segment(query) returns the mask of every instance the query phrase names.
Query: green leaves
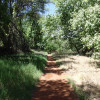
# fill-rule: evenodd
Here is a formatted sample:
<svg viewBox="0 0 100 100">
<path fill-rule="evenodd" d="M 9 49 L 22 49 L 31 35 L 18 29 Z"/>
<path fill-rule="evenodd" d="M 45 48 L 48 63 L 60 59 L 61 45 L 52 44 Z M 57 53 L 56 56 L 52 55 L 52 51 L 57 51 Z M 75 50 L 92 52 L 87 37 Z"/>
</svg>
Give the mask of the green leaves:
<svg viewBox="0 0 100 100">
<path fill-rule="evenodd" d="M 93 50 L 94 48 L 94 51 L 98 51 L 100 50 L 99 46 L 100 47 L 99 41 L 100 27 L 99 29 L 100 23 L 100 2 L 97 0 L 64 0 L 60 1 L 60 0 L 59 1 L 57 0 L 57 5 L 60 18 L 61 22 L 60 24 L 63 28 L 64 33 L 64 37 L 69 40 L 69 42 L 71 49 L 76 48 L 76 49 L 79 54 L 82 48 L 84 50 L 81 52 L 85 51 L 85 53 L 89 51 L 89 49 Z M 88 50 L 85 49 L 87 48 Z"/>
<path fill-rule="evenodd" d="M 26 49 L 26 47 L 29 52 L 29 48 L 37 45 L 37 44 L 41 45 L 40 44 L 42 38 L 41 27 L 38 23 L 39 17 L 40 19 L 40 12 L 42 12 L 44 11 L 44 7 L 47 2 L 49 1 L 45 0 L 14 0 L 2 0 L 4 1 L 0 1 L 0 36 L 1 36 L 0 38 L 4 45 L 4 49 L 5 48 L 9 51 L 17 52 L 18 51 L 22 51 Z"/>
<path fill-rule="evenodd" d="M 99 15 L 100 11 L 100 6 L 96 4 L 95 6 L 91 7 L 91 6 L 86 9 L 81 9 L 77 12 L 79 13 L 74 13 L 73 16 L 74 16 L 73 19 L 70 20 L 71 26 L 73 31 L 74 30 L 78 31 L 78 34 L 82 36 L 81 37 L 82 41 L 81 42 L 86 46 L 89 48 L 93 47 L 95 43 L 95 47 L 96 45 L 95 41 L 96 42 L 98 42 L 94 40 L 99 40 L 95 38 L 97 38 L 100 31 L 100 29 L 97 27 L 100 25 L 99 21 L 100 23 L 100 18 L 98 17 L 100 14 Z"/>
<path fill-rule="evenodd" d="M 58 15 L 53 16 L 55 15 L 52 16 L 42 17 L 40 20 L 40 24 L 42 25 L 43 39 L 44 49 L 51 52 L 53 51 L 57 51 L 62 50 L 67 47 L 65 47 L 66 44 L 64 40 L 62 35 L 63 33 L 62 26 L 60 26 L 60 22 L 61 24 L 60 19 Z"/>
</svg>

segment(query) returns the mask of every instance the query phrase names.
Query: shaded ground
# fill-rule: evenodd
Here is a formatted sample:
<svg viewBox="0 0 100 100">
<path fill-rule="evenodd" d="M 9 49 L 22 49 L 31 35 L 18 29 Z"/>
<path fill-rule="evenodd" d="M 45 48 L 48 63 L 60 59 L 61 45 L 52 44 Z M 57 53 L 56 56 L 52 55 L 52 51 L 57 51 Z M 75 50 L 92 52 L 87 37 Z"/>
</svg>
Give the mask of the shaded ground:
<svg viewBox="0 0 100 100">
<path fill-rule="evenodd" d="M 74 56 L 64 55 L 54 55 L 55 61 L 56 59 L 57 64 L 59 64 L 59 68 L 64 70 L 67 75 L 67 78 L 71 80 L 72 82 L 73 80 L 75 84 L 80 90 L 76 92 L 80 94 L 81 91 L 82 95 L 86 98 L 81 100 L 100 100 L 100 60 L 95 60 L 92 58 L 87 57 L 83 56 L 77 56 L 79 55 Z"/>
<path fill-rule="evenodd" d="M 48 55 L 48 59 L 47 66 L 45 69 L 44 75 L 40 78 L 40 80 L 39 84 L 38 84 L 36 89 L 33 94 L 32 100 L 78 100 L 77 96 L 76 95 L 70 85 L 68 84 L 66 79 L 67 79 L 66 77 L 67 75 L 63 69 L 59 68 L 58 67 L 56 64 L 56 63 L 50 55 Z"/>
</svg>

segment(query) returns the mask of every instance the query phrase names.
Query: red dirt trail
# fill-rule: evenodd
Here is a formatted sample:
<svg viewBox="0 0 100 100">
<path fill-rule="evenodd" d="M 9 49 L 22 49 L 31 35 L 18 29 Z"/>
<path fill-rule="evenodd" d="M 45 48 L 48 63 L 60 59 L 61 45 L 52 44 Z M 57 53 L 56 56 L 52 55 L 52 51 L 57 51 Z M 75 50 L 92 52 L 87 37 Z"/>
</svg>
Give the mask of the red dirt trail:
<svg viewBox="0 0 100 100">
<path fill-rule="evenodd" d="M 79 100 L 71 87 L 70 84 L 67 83 L 67 81 L 66 76 L 67 76 L 65 72 L 57 66 L 55 61 L 53 59 L 51 55 L 48 55 L 48 59 L 47 66 L 45 69 L 45 73 L 44 74 L 40 79 L 40 81 L 38 85 L 37 86 L 36 90 L 34 92 L 31 100 Z"/>
</svg>

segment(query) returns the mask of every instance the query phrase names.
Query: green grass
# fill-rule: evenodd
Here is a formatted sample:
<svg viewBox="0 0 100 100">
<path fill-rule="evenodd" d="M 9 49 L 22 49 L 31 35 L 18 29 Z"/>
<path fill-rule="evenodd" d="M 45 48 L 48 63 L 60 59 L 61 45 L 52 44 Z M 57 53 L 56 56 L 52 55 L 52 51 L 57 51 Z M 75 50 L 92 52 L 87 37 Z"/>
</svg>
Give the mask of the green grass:
<svg viewBox="0 0 100 100">
<path fill-rule="evenodd" d="M 35 89 L 36 84 L 37 84 L 42 73 L 44 68 L 45 68 L 47 58 L 45 57 L 47 56 L 40 55 L 29 54 L 25 55 L 14 55 L 2 56 L 0 59 L 0 100 L 31 100 L 32 93 L 33 89 Z"/>
<path fill-rule="evenodd" d="M 76 86 L 73 80 L 68 79 L 68 83 L 72 85 L 72 87 L 74 90 L 74 91 L 79 98 L 81 100 L 87 100 L 87 94 L 83 91 L 81 87 Z"/>
</svg>

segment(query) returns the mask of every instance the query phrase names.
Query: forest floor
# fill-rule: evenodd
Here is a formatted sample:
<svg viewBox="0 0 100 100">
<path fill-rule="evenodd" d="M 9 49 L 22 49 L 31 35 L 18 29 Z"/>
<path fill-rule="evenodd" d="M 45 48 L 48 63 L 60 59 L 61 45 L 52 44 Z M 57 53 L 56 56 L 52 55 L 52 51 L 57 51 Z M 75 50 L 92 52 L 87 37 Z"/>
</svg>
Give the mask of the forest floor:
<svg viewBox="0 0 100 100">
<path fill-rule="evenodd" d="M 61 68 L 57 66 L 56 61 L 54 61 L 51 55 L 48 55 L 48 59 L 47 66 L 44 71 L 44 73 L 40 79 L 39 85 L 38 83 L 36 90 L 33 93 L 32 100 L 79 100 L 71 86 L 68 82 L 67 77 L 67 73 Z"/>
<path fill-rule="evenodd" d="M 97 60 L 90 57 L 75 55 L 76 56 L 72 55 L 64 55 L 66 54 L 60 55 L 62 54 L 58 55 L 59 54 L 53 56 L 53 57 L 56 61 L 57 65 L 58 63 L 59 68 L 64 70 L 67 75 L 67 79 L 69 79 L 69 81 L 72 85 L 76 93 L 80 99 L 81 100 L 100 100 L 100 60 Z"/>
</svg>

